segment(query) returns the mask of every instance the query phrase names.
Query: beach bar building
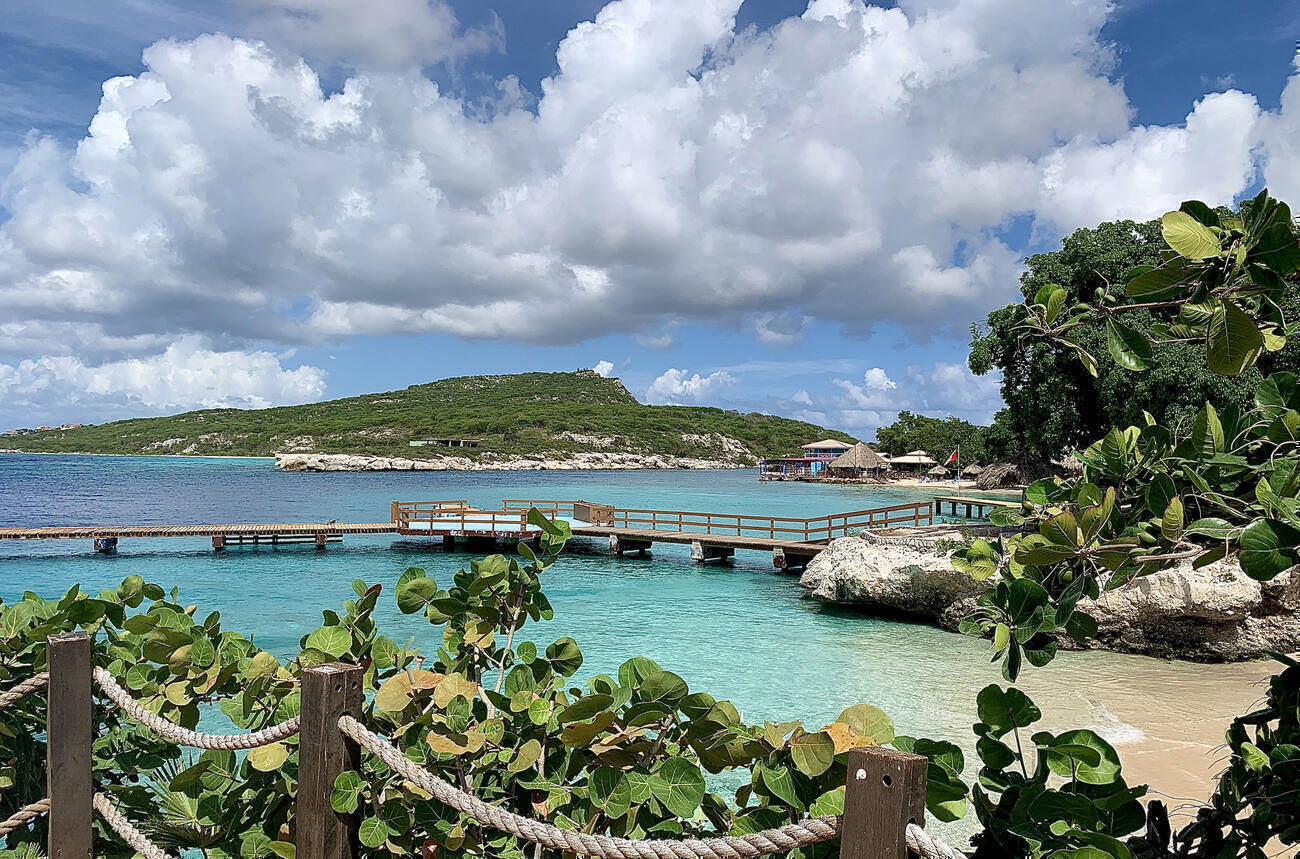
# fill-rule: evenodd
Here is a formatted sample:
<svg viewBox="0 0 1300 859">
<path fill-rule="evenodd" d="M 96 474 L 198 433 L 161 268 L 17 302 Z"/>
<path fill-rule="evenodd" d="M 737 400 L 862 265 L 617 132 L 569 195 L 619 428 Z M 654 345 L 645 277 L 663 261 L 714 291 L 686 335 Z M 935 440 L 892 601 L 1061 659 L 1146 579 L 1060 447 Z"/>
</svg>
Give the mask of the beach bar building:
<svg viewBox="0 0 1300 859">
<path fill-rule="evenodd" d="M 848 451 L 831 462 L 828 467 L 831 475 L 838 478 L 860 479 L 871 477 L 878 477 L 890 468 L 889 463 L 867 444 L 859 442 Z"/>
<path fill-rule="evenodd" d="M 919 474 L 925 472 L 938 463 L 923 450 L 915 450 L 903 455 L 892 457 L 890 461 L 893 468 L 897 470 L 911 472 Z"/>
<path fill-rule="evenodd" d="M 853 448 L 853 444 L 833 439 L 825 439 L 821 441 L 803 445 L 801 455 L 761 460 L 759 467 L 759 480 L 798 480 L 819 479 L 827 474 L 826 470 L 833 461 Z"/>
</svg>

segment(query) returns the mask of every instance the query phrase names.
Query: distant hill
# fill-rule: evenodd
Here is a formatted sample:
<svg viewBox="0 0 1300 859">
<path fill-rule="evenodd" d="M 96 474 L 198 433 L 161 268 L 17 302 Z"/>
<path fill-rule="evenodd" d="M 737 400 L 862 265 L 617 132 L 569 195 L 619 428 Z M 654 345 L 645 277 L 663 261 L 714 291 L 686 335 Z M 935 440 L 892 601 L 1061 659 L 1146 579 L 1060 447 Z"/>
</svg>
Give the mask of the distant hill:
<svg viewBox="0 0 1300 859">
<path fill-rule="evenodd" d="M 211 409 L 164 417 L 131 419 L 99 425 L 0 436 L 0 450 L 129 454 L 258 455 L 296 451 L 412 457 L 557 454 L 598 451 L 679 456 L 751 462 L 757 458 L 795 451 L 802 444 L 834 435 L 851 441 L 853 437 L 808 423 L 758 413 L 742 414 L 717 408 L 643 405 L 617 380 L 586 370 L 573 373 L 537 373 L 449 378 L 400 390 L 303 405 L 254 410 Z M 411 447 L 409 441 L 435 438 L 478 439 L 479 448 Z"/>
</svg>

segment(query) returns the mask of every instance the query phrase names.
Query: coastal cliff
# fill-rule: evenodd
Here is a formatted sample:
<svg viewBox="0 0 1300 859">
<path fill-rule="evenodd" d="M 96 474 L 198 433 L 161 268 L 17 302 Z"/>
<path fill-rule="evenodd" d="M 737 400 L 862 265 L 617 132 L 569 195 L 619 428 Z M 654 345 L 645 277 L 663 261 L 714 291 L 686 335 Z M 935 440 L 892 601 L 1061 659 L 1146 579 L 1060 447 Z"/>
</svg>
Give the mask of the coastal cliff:
<svg viewBox="0 0 1300 859">
<path fill-rule="evenodd" d="M 1194 571 L 1188 564 L 1147 576 L 1092 601 L 1082 600 L 1079 607 L 1097 619 L 1099 628 L 1094 645 L 1115 651 L 1210 662 L 1243 660 L 1263 656 L 1267 651 L 1290 652 L 1300 649 L 1300 577 L 1294 569 L 1265 584 L 1246 577 L 1234 561 L 1224 560 Z M 954 630 L 986 586 L 952 569 L 942 544 L 934 545 L 938 531 L 894 537 L 850 537 L 836 540 L 808 565 L 800 580 L 809 597 L 826 603 L 848 606 L 874 613 L 914 618 Z"/>
<path fill-rule="evenodd" d="M 750 467 L 747 463 L 737 460 L 715 460 L 652 454 L 631 454 L 608 452 L 579 452 L 565 455 L 559 454 L 507 457 L 488 454 L 476 459 L 453 456 L 422 458 L 390 457 L 346 454 L 282 453 L 276 455 L 276 467 L 281 470 L 303 472 L 376 471 L 498 471 L 684 469 L 732 469 Z"/>
</svg>

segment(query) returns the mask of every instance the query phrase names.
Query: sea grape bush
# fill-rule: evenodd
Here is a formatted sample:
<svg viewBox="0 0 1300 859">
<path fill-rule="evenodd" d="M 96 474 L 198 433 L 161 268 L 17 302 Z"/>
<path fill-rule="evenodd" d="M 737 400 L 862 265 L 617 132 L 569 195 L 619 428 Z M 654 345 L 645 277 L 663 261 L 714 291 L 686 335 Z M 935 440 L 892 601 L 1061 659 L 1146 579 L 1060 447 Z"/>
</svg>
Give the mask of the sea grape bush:
<svg viewBox="0 0 1300 859">
<path fill-rule="evenodd" d="M 537 551 L 521 543 L 518 556 L 493 555 L 441 583 L 413 568 L 396 582 L 396 607 L 408 614 L 423 613 L 439 646 L 427 653 L 383 635 L 374 616 L 383 588 L 357 580 L 341 611 L 324 611 L 322 626 L 303 637 L 299 653 L 283 662 L 248 638 L 180 603 L 178 594 L 134 577 L 93 597 L 75 588 L 55 602 L 30 594 L 0 609 L 0 682 L 7 686 L 44 668 L 47 636 L 80 627 L 94 634 L 94 657 L 151 709 L 189 728 L 217 709 L 239 730 L 257 730 L 299 714 L 299 676 L 310 666 L 338 660 L 363 667 L 367 703 L 363 719 L 409 757 L 484 800 L 574 830 L 631 837 L 672 837 L 709 832 L 741 834 L 843 810 L 846 755 L 855 746 L 890 743 L 931 757 L 930 807 L 949 820 L 964 813 L 967 790 L 960 781 L 963 754 L 954 744 L 896 736 L 890 717 L 869 704 L 850 707 L 828 726 L 807 726 L 797 721 L 748 725 L 731 703 L 690 688 L 684 679 L 641 656 L 627 660 L 616 673 L 574 682 L 584 658 L 572 637 L 540 645 L 518 635 L 527 623 L 554 616 L 540 579 L 555 562 L 570 532 L 532 510 L 530 521 L 544 531 Z M 293 859 L 297 737 L 248 752 L 191 751 L 160 740 L 113 709 L 97 709 L 95 782 L 162 847 L 202 850 L 209 859 Z M 396 777 L 379 761 L 364 755 L 362 770 L 341 775 L 330 798 L 334 808 L 361 816 L 360 838 L 366 856 L 515 857 L 525 850 L 516 840 L 465 818 Z M 0 816 L 44 795 L 43 693 L 0 712 Z M 729 798 L 710 790 L 705 774 L 739 771 L 743 785 Z M 34 855 L 43 832 L 14 836 L 6 855 Z M 98 822 L 103 854 L 127 856 L 132 851 Z M 791 854 L 807 857 L 835 855 L 834 841 Z"/>
<path fill-rule="evenodd" d="M 1231 556 L 1248 576 L 1267 583 L 1300 561 L 1300 381 L 1281 371 L 1257 385 L 1253 408 L 1205 406 L 1188 425 L 1166 426 L 1146 414 L 1143 427 L 1116 428 L 1078 454 L 1084 469 L 1076 478 L 1039 481 L 1027 487 L 1023 509 L 995 513 L 1000 524 L 1022 527 L 1019 534 L 975 541 L 953 554 L 953 565 L 990 585 L 960 628 L 969 634 L 987 636 L 1005 679 L 1014 682 L 1026 666 L 1047 666 L 1062 637 L 1084 643 L 1098 628 L 1080 602 L 1186 560 L 1198 568 Z M 1287 845 L 1300 844 L 1300 666 L 1279 656 L 1286 668 L 1271 680 L 1266 707 L 1236 719 L 1228 733 L 1229 764 L 1209 805 L 1180 831 L 1172 833 L 1167 811 L 1159 801 L 1140 807 L 1141 788 L 1127 789 L 1112 750 L 1085 732 L 1032 736 L 1039 758 L 1032 776 L 1024 755 L 990 743 L 995 730 L 981 712 L 978 750 L 984 765 L 974 790 L 974 805 L 984 827 L 976 841 L 986 855 L 1056 855 L 1061 848 L 1117 856 L 1262 856 L 1270 838 Z M 1167 248 L 1160 265 L 1135 267 L 1124 285 L 1100 289 L 1092 302 L 1067 306 L 1065 290 L 1048 284 L 1025 307 L 1022 336 L 1073 352 L 1094 375 L 1098 362 L 1071 333 L 1085 325 L 1104 325 L 1111 359 L 1138 373 L 1152 366 L 1152 343 L 1200 342 L 1210 371 L 1237 375 L 1255 364 L 1262 352 L 1280 350 L 1300 325 L 1280 309 L 1293 294 L 1300 253 L 1289 208 L 1263 191 L 1236 215 L 1224 216 L 1194 200 L 1161 219 Z M 1047 788 L 1046 771 L 1066 776 L 1062 763 L 1052 767 L 1054 748 L 1081 743 L 1096 755 L 1080 751 L 1073 760 L 1089 759 L 1065 787 Z M 1137 329 L 1118 320 L 1126 310 L 1168 308 L 1176 321 Z M 1022 728 L 1038 714 L 1013 688 L 1010 721 Z"/>
</svg>

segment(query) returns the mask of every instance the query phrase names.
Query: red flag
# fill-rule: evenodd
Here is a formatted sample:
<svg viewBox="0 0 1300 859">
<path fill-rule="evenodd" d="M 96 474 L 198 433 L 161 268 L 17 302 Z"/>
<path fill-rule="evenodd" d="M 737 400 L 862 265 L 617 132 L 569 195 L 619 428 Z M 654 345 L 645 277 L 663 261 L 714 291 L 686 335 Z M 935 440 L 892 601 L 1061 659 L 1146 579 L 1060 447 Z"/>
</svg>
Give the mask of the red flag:
<svg viewBox="0 0 1300 859">
<path fill-rule="evenodd" d="M 952 453 L 945 463 L 945 465 L 950 465 L 956 462 L 958 458 L 959 448 Z"/>
</svg>

